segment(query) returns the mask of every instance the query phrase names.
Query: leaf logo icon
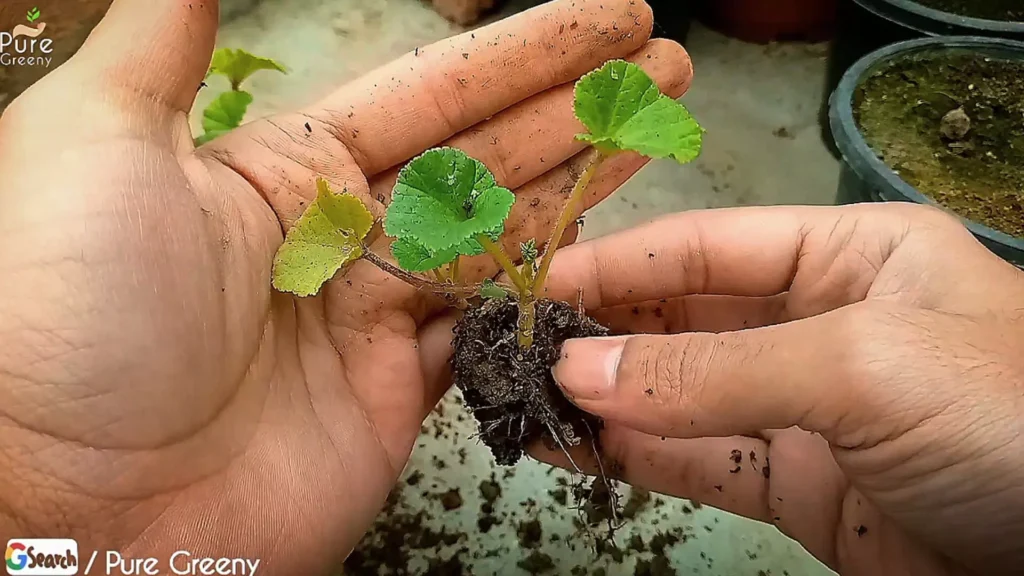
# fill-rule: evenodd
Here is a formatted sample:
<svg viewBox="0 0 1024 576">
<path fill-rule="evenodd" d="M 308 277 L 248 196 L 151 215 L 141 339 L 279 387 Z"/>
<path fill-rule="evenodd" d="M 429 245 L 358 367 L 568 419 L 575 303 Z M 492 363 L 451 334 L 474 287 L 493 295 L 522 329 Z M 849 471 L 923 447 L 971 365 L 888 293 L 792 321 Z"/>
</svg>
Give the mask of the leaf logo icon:
<svg viewBox="0 0 1024 576">
<path fill-rule="evenodd" d="M 37 6 L 28 11 L 27 15 L 27 19 L 29 23 L 33 23 L 41 17 L 41 13 Z"/>
</svg>

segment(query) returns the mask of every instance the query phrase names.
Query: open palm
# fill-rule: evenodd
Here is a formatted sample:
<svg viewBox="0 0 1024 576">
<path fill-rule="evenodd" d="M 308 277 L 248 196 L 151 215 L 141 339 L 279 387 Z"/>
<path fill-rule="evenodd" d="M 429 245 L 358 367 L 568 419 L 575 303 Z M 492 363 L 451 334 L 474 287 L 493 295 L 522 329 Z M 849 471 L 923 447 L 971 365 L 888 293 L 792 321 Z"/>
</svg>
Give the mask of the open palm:
<svg viewBox="0 0 1024 576">
<path fill-rule="evenodd" d="M 68 535 L 91 547 L 166 558 L 172 550 L 261 559 L 269 572 L 311 573 L 340 560 L 363 534 L 405 463 L 423 418 L 444 391 L 452 320 L 433 299 L 361 262 L 332 280 L 318 297 L 300 300 L 270 290 L 273 253 L 312 195 L 317 175 L 361 197 L 381 215 L 400 165 L 426 148 L 443 143 L 456 146 L 484 162 L 519 199 L 507 226 L 508 249 L 531 236 L 545 237 L 583 160 L 571 105 L 573 80 L 610 58 L 625 57 L 642 64 L 668 95 L 679 96 L 690 82 L 690 61 L 675 43 L 648 41 L 652 15 L 642 1 L 557 1 L 499 24 L 415 51 L 305 110 L 252 123 L 196 150 L 186 117 L 210 59 L 217 25 L 217 2 L 118 0 L 77 57 L 11 104 L 0 124 L 0 444 L 7 466 L 0 475 L 0 537 Z M 602 169 L 587 205 L 600 201 L 644 164 L 640 156 L 622 155 Z M 478 278 L 495 273 L 483 260 L 469 268 Z M 375 250 L 386 254 L 386 238 L 376 236 Z"/>
</svg>

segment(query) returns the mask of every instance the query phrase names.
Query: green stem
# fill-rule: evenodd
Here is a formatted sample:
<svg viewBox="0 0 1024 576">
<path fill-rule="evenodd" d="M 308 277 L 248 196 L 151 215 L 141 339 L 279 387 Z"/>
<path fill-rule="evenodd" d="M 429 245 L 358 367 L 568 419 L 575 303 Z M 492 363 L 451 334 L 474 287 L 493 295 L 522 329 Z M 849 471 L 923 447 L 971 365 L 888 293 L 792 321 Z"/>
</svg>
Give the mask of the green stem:
<svg viewBox="0 0 1024 576">
<path fill-rule="evenodd" d="M 523 277 L 501 245 L 494 242 L 484 235 L 481 235 L 476 238 L 486 252 L 492 257 L 507 274 L 521 295 L 526 294 L 529 289 L 523 278 Z"/>
<path fill-rule="evenodd" d="M 530 290 L 535 295 L 541 295 L 556 251 L 563 235 L 570 222 L 574 220 L 579 205 L 584 196 L 584 192 L 600 166 L 609 156 L 602 152 L 598 151 L 596 156 L 589 164 L 580 178 L 576 183 L 569 198 L 565 204 L 550 238 L 547 243 L 538 271 Z"/>
<path fill-rule="evenodd" d="M 518 304 L 519 315 L 517 329 L 518 342 L 521 350 L 527 350 L 532 346 L 534 338 L 535 324 L 535 310 L 536 300 L 533 293 L 528 293 L 520 297 Z"/>
<path fill-rule="evenodd" d="M 451 265 L 450 269 L 450 273 L 451 279 L 454 284 L 460 284 L 460 276 L 459 278 L 461 256 L 456 256 L 456 258 Z"/>
<path fill-rule="evenodd" d="M 435 282 L 404 270 L 387 261 L 364 247 L 364 259 L 389 274 L 416 288 L 436 294 L 443 297 L 452 305 L 462 309 L 467 307 L 466 300 L 475 297 L 480 289 L 476 286 L 457 286 L 447 283 Z"/>
</svg>

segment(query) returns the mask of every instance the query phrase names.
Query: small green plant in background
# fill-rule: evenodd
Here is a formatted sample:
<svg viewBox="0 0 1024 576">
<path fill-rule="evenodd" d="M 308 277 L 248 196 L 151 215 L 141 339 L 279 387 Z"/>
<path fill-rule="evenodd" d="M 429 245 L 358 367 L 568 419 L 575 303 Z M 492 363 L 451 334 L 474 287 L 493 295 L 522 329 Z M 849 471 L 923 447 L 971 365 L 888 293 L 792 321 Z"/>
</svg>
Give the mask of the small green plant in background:
<svg viewBox="0 0 1024 576">
<path fill-rule="evenodd" d="M 33 23 L 41 17 L 41 13 L 38 7 L 34 7 L 27 12 L 27 20 L 29 23 Z"/>
<path fill-rule="evenodd" d="M 466 308 L 470 298 L 515 298 L 519 309 L 518 344 L 525 350 L 533 343 L 536 303 L 543 290 L 555 252 L 568 225 L 575 219 L 587 187 L 600 166 L 611 156 L 630 150 L 652 158 L 670 158 L 684 164 L 698 157 L 704 132 L 682 104 L 662 94 L 655 83 L 638 65 L 614 60 L 578 80 L 575 90 L 575 114 L 588 130 L 576 138 L 590 144 L 596 151 L 567 200 L 541 255 L 536 238 L 520 244 L 523 265 L 519 268 L 501 245 L 501 236 L 515 199 L 513 192 L 498 185 L 493 175 L 482 163 L 453 148 L 435 148 L 412 160 L 401 171 L 383 222 L 385 234 L 395 239 L 391 248 L 397 267 L 370 251 L 364 241 L 375 221 L 361 201 L 348 193 L 334 194 L 325 180 L 318 180 L 318 196 L 288 233 L 274 260 L 273 283 L 277 290 L 311 297 L 340 269 L 362 258 L 411 284 L 445 296 L 453 305 Z M 461 258 L 489 254 L 508 276 L 508 285 L 487 280 L 480 284 L 466 285 L 460 273 Z"/>
<path fill-rule="evenodd" d="M 281 64 L 270 59 L 256 56 L 240 49 L 223 48 L 215 51 L 207 77 L 218 75 L 228 78 L 232 89 L 221 94 L 204 110 L 202 122 L 204 134 L 196 138 L 196 144 L 201 145 L 240 126 L 250 105 L 253 101 L 253 95 L 241 89 L 241 84 L 255 73 L 264 70 L 276 71 L 287 74 L 288 70 Z"/>
</svg>

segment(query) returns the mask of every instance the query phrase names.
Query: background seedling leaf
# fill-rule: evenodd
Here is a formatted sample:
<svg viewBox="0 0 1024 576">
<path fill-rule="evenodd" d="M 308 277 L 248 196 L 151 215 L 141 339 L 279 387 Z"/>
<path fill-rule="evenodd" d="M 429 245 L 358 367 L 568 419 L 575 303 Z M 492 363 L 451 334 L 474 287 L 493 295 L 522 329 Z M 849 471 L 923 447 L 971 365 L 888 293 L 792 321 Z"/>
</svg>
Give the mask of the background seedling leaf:
<svg viewBox="0 0 1024 576">
<path fill-rule="evenodd" d="M 253 95 L 243 91 L 230 91 L 221 94 L 204 110 L 202 123 L 205 133 L 197 139 L 197 144 L 201 145 L 240 126 L 243 121 L 249 105 L 253 102 Z"/>
<path fill-rule="evenodd" d="M 508 295 L 505 290 L 496 285 L 491 279 L 485 279 L 482 284 L 480 290 L 480 295 L 486 299 L 505 299 Z"/>
<path fill-rule="evenodd" d="M 454 248 L 445 251 L 434 253 L 410 238 L 400 238 L 392 244 L 391 250 L 399 266 L 404 269 L 411 272 L 426 272 L 452 262 L 459 254 L 458 250 Z"/>
<path fill-rule="evenodd" d="M 305 297 L 316 294 L 325 282 L 344 266 L 363 256 L 363 240 L 373 225 L 373 217 L 360 200 L 349 194 L 334 195 L 325 181 L 319 180 L 318 185 L 318 195 L 288 233 L 285 242 L 277 252 L 273 268 L 273 284 L 276 289 Z"/>
<path fill-rule="evenodd" d="M 681 163 L 690 162 L 700 153 L 703 131 L 682 104 L 661 93 L 654 81 L 637 65 L 616 59 L 607 63 L 601 68 L 581 78 L 575 89 L 575 112 L 577 117 L 587 128 L 590 133 L 578 135 L 579 139 L 590 143 L 600 150 L 611 153 L 629 150 L 654 158 L 672 158 Z"/>
<path fill-rule="evenodd" d="M 482 251 L 474 238 L 482 234 L 495 238 L 500 235 L 515 199 L 511 191 L 497 185 L 492 174 L 482 163 L 453 148 L 437 148 L 429 151 L 411 161 L 400 173 L 385 220 L 385 231 L 390 236 L 410 239 L 436 254 L 458 247 L 460 254 L 475 255 Z"/>
<path fill-rule="evenodd" d="M 284 73 L 288 72 L 287 68 L 272 59 L 259 57 L 240 49 L 221 48 L 215 51 L 208 75 L 222 75 L 230 81 L 233 90 L 237 91 L 242 83 L 256 72 L 263 70 L 272 70 Z"/>
<path fill-rule="evenodd" d="M 29 23 L 33 23 L 41 17 L 41 13 L 37 6 L 28 11 L 26 16 Z"/>
</svg>

